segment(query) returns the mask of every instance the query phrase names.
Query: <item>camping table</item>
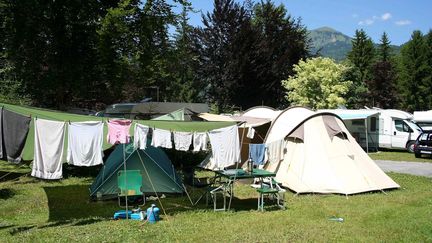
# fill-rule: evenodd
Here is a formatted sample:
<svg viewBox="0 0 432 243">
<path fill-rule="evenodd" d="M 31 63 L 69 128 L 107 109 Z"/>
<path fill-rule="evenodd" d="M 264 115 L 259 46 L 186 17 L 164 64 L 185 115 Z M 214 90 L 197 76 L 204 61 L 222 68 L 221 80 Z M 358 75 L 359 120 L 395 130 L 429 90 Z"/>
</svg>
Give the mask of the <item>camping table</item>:
<svg viewBox="0 0 432 243">
<path fill-rule="evenodd" d="M 233 192 L 234 182 L 235 180 L 244 179 L 255 178 L 259 178 L 261 183 L 263 178 L 271 177 L 275 177 L 276 173 L 271 172 L 261 169 L 253 169 L 252 174 L 251 172 L 247 172 L 242 169 L 229 169 L 231 170 L 227 170 L 215 171 L 216 175 L 216 177 L 220 177 L 224 178 L 228 181 L 220 187 L 222 189 L 224 193 L 228 193 L 232 198 L 233 196 Z M 224 198 L 224 205 L 227 205 L 226 204 L 225 197 Z M 230 203 L 228 206 L 228 210 L 230 210 Z M 225 211 L 225 206 L 224 207 L 223 211 L 224 209 Z M 215 209 L 216 211 L 216 207 L 215 205 Z"/>
</svg>

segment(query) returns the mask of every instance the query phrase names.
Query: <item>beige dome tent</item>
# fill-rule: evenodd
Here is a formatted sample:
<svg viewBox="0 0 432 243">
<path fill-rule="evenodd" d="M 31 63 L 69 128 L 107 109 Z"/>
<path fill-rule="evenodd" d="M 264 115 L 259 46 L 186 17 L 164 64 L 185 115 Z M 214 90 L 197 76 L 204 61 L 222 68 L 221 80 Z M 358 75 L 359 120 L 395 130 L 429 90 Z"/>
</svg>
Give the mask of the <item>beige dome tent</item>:
<svg viewBox="0 0 432 243">
<path fill-rule="evenodd" d="M 398 184 L 385 174 L 363 150 L 347 130 L 344 123 L 337 115 L 330 113 L 317 113 L 303 107 L 295 107 L 283 111 L 272 123 L 264 142 L 269 143 L 283 140 L 285 149 L 280 161 L 266 164 L 266 169 L 277 173 L 276 180 L 297 193 L 331 193 L 350 194 L 394 188 L 399 188 Z"/>
</svg>

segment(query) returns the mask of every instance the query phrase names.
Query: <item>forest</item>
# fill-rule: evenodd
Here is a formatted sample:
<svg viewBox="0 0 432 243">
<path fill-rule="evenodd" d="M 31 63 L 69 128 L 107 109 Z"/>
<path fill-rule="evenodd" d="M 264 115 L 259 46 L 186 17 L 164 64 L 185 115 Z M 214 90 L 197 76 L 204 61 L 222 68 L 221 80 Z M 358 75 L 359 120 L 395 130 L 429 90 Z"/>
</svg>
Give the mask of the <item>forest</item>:
<svg viewBox="0 0 432 243">
<path fill-rule="evenodd" d="M 202 26 L 191 26 L 189 15 L 197 11 L 189 0 L 150 0 L 146 1 L 132 0 L 74 0 L 66 1 L 44 0 L 28 0 L 24 1 L 0 0 L 0 102 L 30 105 L 61 110 L 76 107 L 100 110 L 109 104 L 125 102 L 139 102 L 149 97 L 154 101 L 187 102 L 204 102 L 210 104 L 214 112 L 227 112 L 235 110 L 244 110 L 255 105 L 265 105 L 277 108 L 284 108 L 293 105 L 314 105 L 296 98 L 296 88 L 303 87 L 302 82 L 295 81 L 301 71 L 300 64 L 320 57 L 319 51 L 311 53 L 312 44 L 308 36 L 308 30 L 299 17 L 284 6 L 276 4 L 272 0 L 252 1 L 214 0 L 214 10 L 202 14 Z M 334 108 L 341 105 L 351 108 L 365 107 L 397 108 L 409 111 L 432 109 L 432 30 L 425 34 L 416 30 L 397 56 L 391 52 L 389 37 L 384 32 L 378 47 L 374 45 L 364 30 L 358 29 L 353 39 L 353 47 L 346 59 L 339 63 L 319 62 L 322 68 L 329 70 L 326 65 L 333 65 L 338 74 L 336 81 L 347 85 L 331 99 L 338 102 L 323 102 L 318 108 Z M 300 94 L 321 100 L 319 93 L 326 92 L 325 87 L 319 79 L 311 84 L 316 90 Z M 311 73 L 301 77 L 312 81 Z M 324 72 L 323 80 L 333 74 Z"/>
</svg>

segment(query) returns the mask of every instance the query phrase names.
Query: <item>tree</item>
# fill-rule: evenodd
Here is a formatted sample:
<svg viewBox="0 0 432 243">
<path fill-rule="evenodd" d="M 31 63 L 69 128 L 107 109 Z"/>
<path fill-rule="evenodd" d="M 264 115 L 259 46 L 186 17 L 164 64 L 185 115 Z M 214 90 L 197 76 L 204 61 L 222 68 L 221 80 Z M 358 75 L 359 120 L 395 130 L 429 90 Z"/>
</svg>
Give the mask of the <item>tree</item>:
<svg viewBox="0 0 432 243">
<path fill-rule="evenodd" d="M 335 108 L 340 105 L 345 105 L 346 101 L 345 96 L 353 82 L 344 79 L 344 74 L 348 68 L 344 65 L 335 63 L 332 59 L 328 58 L 317 57 L 304 61 L 300 61 L 299 64 L 294 65 L 294 70 L 296 74 L 281 82 L 287 91 L 286 94 L 286 98 L 294 105 L 300 105 L 309 107 L 315 109 Z"/>
<path fill-rule="evenodd" d="M 207 84 L 205 91 L 208 101 L 216 104 L 218 110 L 222 111 L 236 105 L 235 99 L 240 99 L 243 85 L 252 75 L 248 75 L 253 60 L 250 55 L 255 45 L 254 42 L 255 35 L 251 27 L 250 16 L 245 8 L 232 0 L 215 0 L 213 12 L 202 16 L 203 22 L 203 27 L 196 28 L 194 32 L 194 51 L 199 58 L 199 67 L 196 73 L 203 83 Z M 243 99 L 248 98 L 243 96 Z"/>
<path fill-rule="evenodd" d="M 396 80 L 396 73 L 393 66 L 391 58 L 390 47 L 390 41 L 389 41 L 386 33 L 384 32 L 382 36 L 378 51 L 379 53 L 379 59 L 372 65 L 371 70 L 371 78 L 365 81 L 368 89 L 369 103 L 373 106 L 384 108 L 394 108 L 397 103 L 398 97 L 395 84 Z"/>
<path fill-rule="evenodd" d="M 369 38 L 363 29 L 359 29 L 361 30 L 356 30 L 355 35 L 352 41 L 352 50 L 348 54 L 348 59 L 353 67 L 351 70 L 352 74 L 350 75 L 355 79 L 352 79 L 353 83 L 352 90 L 350 90 L 350 96 L 348 104 L 353 107 L 360 107 L 366 104 L 367 88 L 365 82 L 366 80 L 371 78 L 371 72 L 370 67 L 373 63 L 375 52 L 372 40 Z"/>
<path fill-rule="evenodd" d="M 249 106 L 264 104 L 274 107 L 282 107 L 286 105 L 286 99 L 284 99 L 284 90 L 280 81 L 294 74 L 293 65 L 298 63 L 302 59 L 309 57 L 309 48 L 308 33 L 305 27 L 301 23 L 300 19 L 296 19 L 289 15 L 284 5 L 276 6 L 271 0 L 262 1 L 254 6 L 254 12 L 252 20 L 253 25 L 259 34 L 256 50 L 257 51 L 255 63 L 258 64 L 256 69 L 257 77 L 256 85 L 252 83 L 253 90 L 256 92 L 250 96 L 250 102 Z"/>
<path fill-rule="evenodd" d="M 192 41 L 193 27 L 187 22 L 189 21 L 188 12 L 194 11 L 191 5 L 188 1 L 181 1 L 182 11 L 178 17 L 179 19 L 176 31 L 174 44 L 175 48 L 173 57 L 171 61 L 171 70 L 174 70 L 174 76 L 171 83 L 171 89 L 173 92 L 173 101 L 184 102 L 198 102 L 202 101 L 204 95 L 202 91 L 205 87 L 203 83 L 195 75 L 198 64 L 198 57 L 193 51 L 193 39 Z"/>
<path fill-rule="evenodd" d="M 390 62 L 391 54 L 392 56 L 391 51 L 390 42 L 386 33 L 387 32 L 383 32 L 383 34 L 381 38 L 378 50 L 380 60 L 383 62 Z"/>
<path fill-rule="evenodd" d="M 431 84 L 428 78 L 428 69 L 429 69 L 427 61 L 427 48 L 423 34 L 419 31 L 414 31 L 409 42 L 402 48 L 401 55 L 403 72 L 402 73 L 399 88 L 403 98 L 402 107 L 409 111 L 422 110 L 430 109 L 430 103 L 432 99 L 430 91 Z"/>
</svg>

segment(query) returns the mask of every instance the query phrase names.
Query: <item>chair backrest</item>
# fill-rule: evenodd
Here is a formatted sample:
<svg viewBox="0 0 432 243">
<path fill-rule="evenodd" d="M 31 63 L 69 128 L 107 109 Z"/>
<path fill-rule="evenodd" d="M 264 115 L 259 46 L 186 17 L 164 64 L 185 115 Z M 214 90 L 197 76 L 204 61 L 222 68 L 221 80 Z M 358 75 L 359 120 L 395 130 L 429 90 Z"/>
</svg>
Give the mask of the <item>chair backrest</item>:
<svg viewBox="0 0 432 243">
<path fill-rule="evenodd" d="M 142 189 L 143 179 L 142 175 L 140 170 L 128 170 L 124 171 L 124 170 L 118 172 L 118 181 L 119 195 L 122 196 L 126 196 L 143 195 Z"/>
</svg>

